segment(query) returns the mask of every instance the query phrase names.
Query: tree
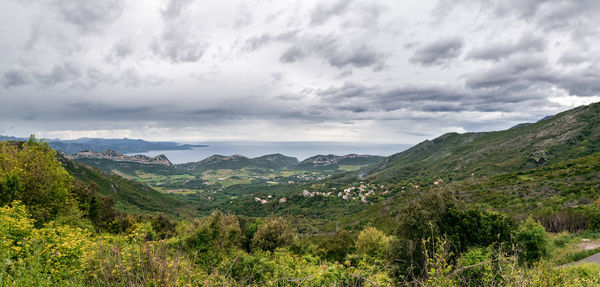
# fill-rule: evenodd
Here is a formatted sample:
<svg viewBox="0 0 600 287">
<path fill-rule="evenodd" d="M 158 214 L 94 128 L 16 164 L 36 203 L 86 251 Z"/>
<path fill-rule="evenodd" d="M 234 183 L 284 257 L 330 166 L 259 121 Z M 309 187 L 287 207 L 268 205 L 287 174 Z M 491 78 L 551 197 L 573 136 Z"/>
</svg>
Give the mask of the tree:
<svg viewBox="0 0 600 287">
<path fill-rule="evenodd" d="M 242 233 L 239 222 L 237 216 L 233 215 L 226 215 L 219 211 L 215 211 L 210 218 L 209 226 L 213 233 L 213 237 L 218 248 L 223 249 L 234 247 L 240 247 L 242 242 Z"/>
<path fill-rule="evenodd" d="M 514 221 L 499 213 L 474 207 L 465 208 L 463 204 L 446 191 L 430 191 L 421 194 L 415 199 L 406 204 L 400 211 L 398 220 L 399 224 L 396 230 L 397 239 L 393 241 L 390 255 L 397 276 L 421 276 L 425 262 L 423 246 L 420 242 L 434 237 L 444 237 L 453 254 L 457 255 L 472 247 L 485 247 L 503 242 L 510 242 L 511 235 L 515 227 Z M 458 259 L 453 255 L 448 259 L 452 262 Z"/>
<path fill-rule="evenodd" d="M 514 221 L 499 213 L 471 207 L 466 209 L 461 209 L 454 207 L 450 207 L 444 213 L 439 223 L 439 230 L 442 235 L 446 235 L 450 245 L 452 246 L 455 254 L 461 253 L 472 247 L 486 247 L 499 242 L 510 242 L 511 236 L 515 226 Z"/>
<path fill-rule="evenodd" d="M 399 214 L 397 219 L 398 225 L 395 231 L 396 239 L 391 242 L 390 247 L 389 259 L 393 266 L 392 271 L 396 277 L 403 278 L 420 277 L 425 267 L 425 251 L 422 243 L 423 241 L 440 235 L 440 223 L 443 216 L 449 208 L 456 205 L 456 201 L 449 192 L 430 191 L 419 194 L 418 197 L 410 201 L 399 210 Z"/>
<path fill-rule="evenodd" d="M 0 191 L 2 195 L 0 199 L 3 204 L 16 200 L 23 202 L 27 207 L 29 212 L 36 221 L 37 227 L 53 219 L 60 213 L 70 212 L 75 205 L 71 195 L 72 187 L 72 178 L 64 169 L 56 157 L 56 152 L 50 148 L 47 143 L 37 140 L 32 135 L 26 143 L 0 142 Z"/>
<path fill-rule="evenodd" d="M 323 257 L 329 260 L 341 262 L 345 259 L 347 254 L 352 252 L 355 245 L 353 236 L 347 231 L 343 229 L 339 229 L 334 235 L 326 238 L 319 245 L 319 250 Z"/>
<path fill-rule="evenodd" d="M 103 230 L 115 233 L 128 232 L 135 224 L 135 219 L 131 216 L 122 211 L 115 209 L 113 198 L 109 196 L 103 196 L 98 193 L 99 188 L 94 182 L 86 183 L 80 180 L 75 179 L 73 182 L 73 193 L 76 199 L 79 204 L 79 208 L 82 212 L 82 216 L 90 220 L 97 230 Z"/>
<path fill-rule="evenodd" d="M 356 252 L 360 255 L 364 255 L 374 257 L 381 257 L 385 255 L 389 247 L 390 238 L 380 231 L 373 227 L 368 227 L 360 232 L 356 241 Z"/>
<path fill-rule="evenodd" d="M 252 241 L 253 248 L 259 248 L 263 250 L 272 251 L 279 247 L 287 246 L 293 243 L 294 237 L 292 229 L 288 222 L 280 217 L 267 219 L 266 222 L 260 225 L 257 230 Z"/>
<path fill-rule="evenodd" d="M 516 243 L 521 252 L 519 258 L 523 262 L 527 263 L 529 265 L 545 256 L 547 254 L 548 250 L 549 239 L 544 227 L 539 223 L 535 221 L 530 217 L 519 227 L 516 233 Z"/>
</svg>

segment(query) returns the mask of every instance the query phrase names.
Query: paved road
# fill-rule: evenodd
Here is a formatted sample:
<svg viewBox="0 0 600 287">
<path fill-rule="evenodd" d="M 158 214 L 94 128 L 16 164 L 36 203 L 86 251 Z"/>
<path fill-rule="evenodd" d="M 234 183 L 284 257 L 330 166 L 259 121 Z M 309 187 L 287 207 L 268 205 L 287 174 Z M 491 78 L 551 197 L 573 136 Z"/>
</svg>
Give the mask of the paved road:
<svg viewBox="0 0 600 287">
<path fill-rule="evenodd" d="M 593 255 L 585 258 L 578 261 L 573 262 L 566 264 L 558 266 L 557 267 L 557 268 L 564 267 L 581 263 L 595 263 L 600 265 L 600 253 L 597 253 Z"/>
</svg>

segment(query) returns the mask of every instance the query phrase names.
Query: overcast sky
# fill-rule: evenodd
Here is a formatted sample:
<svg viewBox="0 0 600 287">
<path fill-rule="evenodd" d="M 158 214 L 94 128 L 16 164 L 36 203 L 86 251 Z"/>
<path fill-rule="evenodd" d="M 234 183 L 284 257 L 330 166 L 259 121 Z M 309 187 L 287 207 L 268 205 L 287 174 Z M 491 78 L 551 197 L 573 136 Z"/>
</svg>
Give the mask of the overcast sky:
<svg viewBox="0 0 600 287">
<path fill-rule="evenodd" d="M 2 0 L 0 6 L 0 134 L 17 136 L 36 135 L 47 138 L 118 137 L 187 141 L 228 140 L 284 141 L 344 141 L 412 144 L 444 133 L 504 129 L 521 122 L 529 122 L 580 105 L 600 101 L 600 0 L 552 1 L 533 0 L 357 1 L 228 1 L 161 0 L 157 1 L 90 0 Z"/>
</svg>

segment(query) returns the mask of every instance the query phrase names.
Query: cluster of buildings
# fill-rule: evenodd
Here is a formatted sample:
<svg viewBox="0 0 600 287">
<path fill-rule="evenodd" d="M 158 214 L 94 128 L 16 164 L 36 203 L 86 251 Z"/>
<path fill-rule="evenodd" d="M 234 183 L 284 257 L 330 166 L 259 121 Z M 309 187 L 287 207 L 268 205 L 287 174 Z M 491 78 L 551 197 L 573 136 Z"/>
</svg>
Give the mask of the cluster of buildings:
<svg viewBox="0 0 600 287">
<path fill-rule="evenodd" d="M 380 190 L 384 188 L 383 184 L 379 188 L 374 185 L 368 185 L 362 182 L 357 186 L 351 186 L 337 192 L 333 191 L 327 192 L 318 192 L 320 191 L 313 192 L 306 190 L 302 190 L 302 196 L 306 197 L 321 196 L 328 197 L 332 196 L 336 196 L 345 200 L 359 200 L 364 203 L 368 203 L 368 197 L 375 195 L 378 189 Z M 385 190 L 380 194 L 385 194 L 389 193 L 389 190 Z M 336 188 L 332 188 L 332 190 L 337 190 Z"/>
<path fill-rule="evenodd" d="M 255 197 L 254 199 L 256 203 L 257 202 L 263 204 L 270 203 L 268 202 L 273 201 L 273 197 L 272 195 L 268 195 L 266 199 L 263 199 L 259 197 Z M 277 202 L 281 203 L 285 203 L 287 200 L 287 198 L 286 197 L 282 197 L 277 200 Z"/>
</svg>

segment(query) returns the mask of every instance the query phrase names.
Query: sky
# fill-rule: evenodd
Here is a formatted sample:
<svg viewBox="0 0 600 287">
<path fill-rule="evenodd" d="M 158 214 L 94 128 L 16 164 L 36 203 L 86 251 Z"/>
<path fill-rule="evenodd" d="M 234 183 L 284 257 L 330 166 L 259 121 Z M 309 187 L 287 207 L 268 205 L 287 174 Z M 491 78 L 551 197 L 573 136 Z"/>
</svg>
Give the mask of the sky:
<svg viewBox="0 0 600 287">
<path fill-rule="evenodd" d="M 411 144 L 449 132 L 464 132 L 506 129 L 518 123 L 529 122 L 581 105 L 600 101 L 600 0 L 552 1 L 543 0 L 347 1 L 284 1 L 278 0 L 234 1 L 161 0 L 157 1 L 109 0 L 2 0 L 0 6 L 0 134 L 4 135 L 70 139 L 82 137 L 135 138 L 192 142 L 215 141 L 318 141 Z"/>
</svg>

